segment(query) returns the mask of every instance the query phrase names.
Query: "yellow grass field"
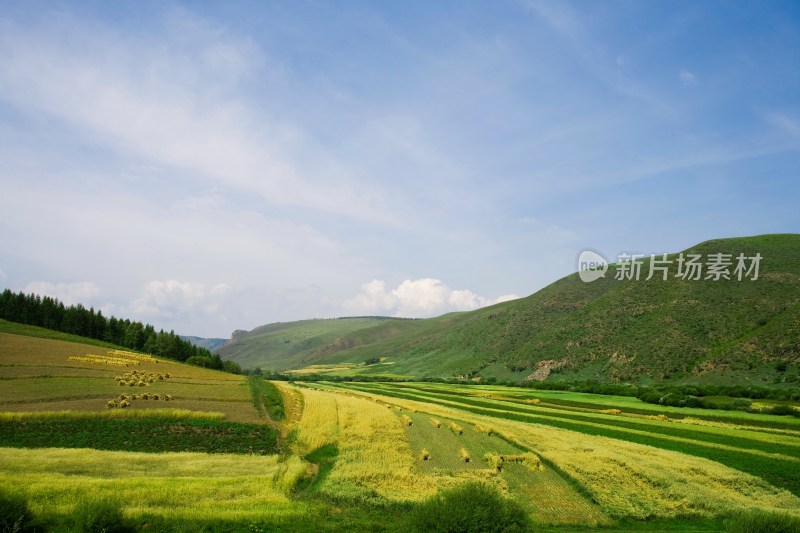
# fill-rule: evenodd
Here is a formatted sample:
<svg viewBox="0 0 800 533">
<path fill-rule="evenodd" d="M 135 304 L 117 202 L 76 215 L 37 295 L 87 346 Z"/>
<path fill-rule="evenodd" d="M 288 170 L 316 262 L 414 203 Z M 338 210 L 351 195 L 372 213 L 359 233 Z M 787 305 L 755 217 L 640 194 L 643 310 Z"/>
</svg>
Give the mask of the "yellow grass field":
<svg viewBox="0 0 800 533">
<path fill-rule="evenodd" d="M 406 408 L 467 424 L 476 423 L 494 427 L 500 435 L 524 448 L 532 450 L 582 485 L 605 512 L 612 516 L 640 518 L 690 516 L 712 516 L 726 513 L 734 509 L 756 508 L 791 513 L 800 515 L 800 498 L 783 489 L 779 489 L 760 479 L 710 460 L 621 440 L 589 435 L 542 425 L 518 422 L 479 415 L 448 406 L 390 397 L 388 401 Z"/>
</svg>

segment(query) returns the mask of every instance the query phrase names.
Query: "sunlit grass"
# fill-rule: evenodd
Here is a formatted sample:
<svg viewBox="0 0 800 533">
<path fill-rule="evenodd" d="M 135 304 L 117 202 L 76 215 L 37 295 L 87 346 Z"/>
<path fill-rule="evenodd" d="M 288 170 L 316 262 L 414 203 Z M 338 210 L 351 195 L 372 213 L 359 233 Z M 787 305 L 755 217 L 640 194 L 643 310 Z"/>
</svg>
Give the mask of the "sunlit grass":
<svg viewBox="0 0 800 533">
<path fill-rule="evenodd" d="M 795 513 L 800 507 L 800 498 L 761 479 L 707 459 L 625 441 L 575 432 L 538 424 L 521 422 L 475 414 L 450 406 L 392 397 L 388 400 L 408 408 L 414 408 L 434 416 L 490 425 L 502 436 L 532 450 L 576 481 L 612 516 L 637 518 L 691 516 L 719 516 L 733 509 L 758 508 Z M 376 389 L 370 388 L 369 394 L 376 395 Z"/>
<path fill-rule="evenodd" d="M 82 496 L 88 494 L 99 499 L 106 497 L 121 499 L 126 515 L 155 514 L 174 518 L 183 516 L 195 519 L 224 519 L 261 518 L 283 513 L 295 514 L 303 510 L 303 504 L 292 500 L 289 494 L 299 479 L 307 473 L 307 465 L 297 457 L 229 455 L 213 455 L 194 453 L 167 453 L 155 454 L 88 450 L 46 449 L 33 450 L 4 448 L 0 450 L 0 489 L 18 489 L 27 497 L 34 513 L 45 515 L 70 513 Z"/>
</svg>

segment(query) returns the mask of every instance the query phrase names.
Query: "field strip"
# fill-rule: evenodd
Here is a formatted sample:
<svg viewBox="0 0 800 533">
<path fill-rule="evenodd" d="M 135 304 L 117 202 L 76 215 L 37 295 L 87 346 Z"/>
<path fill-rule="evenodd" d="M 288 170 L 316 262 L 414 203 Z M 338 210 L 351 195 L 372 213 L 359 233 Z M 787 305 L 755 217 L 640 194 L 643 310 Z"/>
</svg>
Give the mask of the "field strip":
<svg viewBox="0 0 800 533">
<path fill-rule="evenodd" d="M 586 488 L 595 500 L 611 515 L 644 518 L 654 516 L 707 516 L 711 512 L 728 512 L 732 507 L 751 506 L 755 500 L 760 507 L 796 512 L 800 507 L 800 500 L 788 491 L 779 489 L 757 477 L 705 458 L 618 439 L 566 431 L 548 426 L 498 418 L 492 413 L 485 415 L 424 401 L 403 399 L 389 396 L 386 400 L 406 408 L 430 413 L 435 416 L 486 424 L 550 461 Z"/>
<path fill-rule="evenodd" d="M 622 396 L 609 396 L 586 393 L 531 389 L 510 389 L 504 386 L 470 385 L 467 392 L 461 395 L 479 396 L 483 393 L 507 397 L 517 400 L 523 400 L 536 398 L 542 401 L 565 407 L 602 409 L 617 408 L 627 412 L 645 415 L 656 414 L 665 414 L 671 417 L 691 417 L 710 421 L 738 423 L 757 427 L 778 428 L 799 431 L 800 427 L 800 418 L 736 411 L 714 410 L 698 408 L 665 406 L 643 402 L 634 397 Z M 393 386 L 414 388 L 448 394 L 454 394 L 447 385 L 435 383 L 394 383 Z"/>
<path fill-rule="evenodd" d="M 635 398 L 629 397 L 591 395 L 583 393 L 564 393 L 562 395 L 593 396 L 591 400 L 571 399 L 555 395 L 554 391 L 535 390 L 520 392 L 499 391 L 493 388 L 474 386 L 469 386 L 469 392 L 456 395 L 480 398 L 489 398 L 527 405 L 531 405 L 530 400 L 541 400 L 536 405 L 542 406 L 546 405 L 567 411 L 599 413 L 602 409 L 618 408 L 626 414 L 647 416 L 663 414 L 674 420 L 685 418 L 695 419 L 724 424 L 732 424 L 744 426 L 751 431 L 760 431 L 783 430 L 800 434 L 800 418 L 767 414 L 750 413 L 742 411 L 728 411 L 685 407 L 683 408 L 644 403 Z M 420 390 L 426 392 L 452 395 L 454 392 L 435 383 L 391 383 L 394 387 Z"/>
<path fill-rule="evenodd" d="M 541 408 L 538 404 L 534 406 L 509 405 L 504 401 L 471 397 L 473 398 L 458 398 L 453 402 L 504 412 L 514 412 L 536 417 L 558 420 L 565 420 L 589 427 L 607 427 L 637 435 L 650 435 L 677 442 L 700 444 L 731 450 L 753 452 L 757 455 L 784 459 L 800 462 L 797 456 L 800 452 L 800 441 L 788 436 L 770 436 L 758 434 L 743 437 L 730 435 L 732 431 L 703 426 L 692 428 L 675 427 L 674 423 L 650 420 L 644 420 L 640 422 L 633 422 L 622 420 L 616 415 L 575 416 L 570 414 L 562 415 L 552 412 L 554 408 Z M 446 400 L 445 398 L 455 398 L 451 395 L 438 395 L 434 393 L 418 393 L 425 398 Z M 767 452 L 761 449 L 754 449 L 749 446 L 764 446 L 777 451 Z M 798 448 L 797 454 L 791 455 L 792 451 L 780 450 L 785 447 Z M 677 436 L 672 433 L 682 433 L 689 436 L 685 437 Z M 732 441 L 742 445 L 728 444 Z M 389 387 L 380 390 L 394 390 Z"/>
<path fill-rule="evenodd" d="M 749 446 L 756 442 L 775 450 L 781 446 L 796 447 L 800 456 L 800 440 L 793 435 L 783 435 L 765 434 L 759 431 L 752 431 L 747 428 L 718 427 L 711 425 L 678 425 L 674 422 L 630 417 L 587 411 L 581 414 L 559 413 L 560 409 L 554 405 L 524 403 L 496 398 L 488 398 L 473 395 L 468 397 L 460 397 L 458 401 L 478 406 L 493 405 L 502 406 L 507 410 L 524 413 L 533 413 L 542 416 L 552 416 L 562 419 L 588 422 L 603 421 L 604 425 L 634 429 L 645 427 L 652 433 L 664 434 L 668 436 L 673 436 L 678 433 L 696 440 L 702 435 L 703 440 L 723 444 L 740 443 L 742 448 Z M 431 394 L 435 397 L 453 397 L 453 395 L 441 395 L 404 386 L 403 390 L 420 390 L 422 394 Z"/>
<path fill-rule="evenodd" d="M 692 455 L 712 460 L 736 469 L 762 477 L 776 486 L 785 488 L 796 494 L 800 493 L 800 459 L 782 454 L 773 454 L 757 450 L 743 449 L 717 444 L 710 444 L 683 438 L 668 438 L 643 431 L 610 428 L 600 424 L 568 421 L 528 414 L 510 412 L 494 408 L 481 408 L 439 398 L 409 395 L 406 391 L 386 391 L 387 396 L 421 402 L 434 403 L 478 414 L 535 424 L 544 427 L 554 427 L 591 435 L 602 436 Z M 347 384 L 359 390 L 363 384 Z M 376 393 L 374 388 L 367 387 L 366 393 Z"/>
</svg>

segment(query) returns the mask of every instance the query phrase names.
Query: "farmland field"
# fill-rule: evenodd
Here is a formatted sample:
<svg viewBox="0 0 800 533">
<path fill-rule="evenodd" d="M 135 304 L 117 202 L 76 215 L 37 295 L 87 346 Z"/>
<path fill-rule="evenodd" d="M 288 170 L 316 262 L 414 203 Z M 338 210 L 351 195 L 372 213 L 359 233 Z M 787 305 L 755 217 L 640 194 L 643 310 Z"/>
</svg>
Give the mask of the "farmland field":
<svg viewBox="0 0 800 533">
<path fill-rule="evenodd" d="M 800 517 L 800 425 L 794 417 L 660 407 L 629 398 L 489 386 L 410 383 L 267 382 L 255 376 L 246 378 L 100 346 L 4 332 L 0 338 L 0 493 L 20 495 L 27 501 L 33 525 L 43 531 L 70 530 L 86 505 L 112 505 L 135 530 L 178 531 L 415 531 L 414 510 L 432 496 L 476 480 L 522 508 L 532 530 L 573 531 L 725 531 L 731 515 L 761 511 L 797 523 Z"/>
</svg>

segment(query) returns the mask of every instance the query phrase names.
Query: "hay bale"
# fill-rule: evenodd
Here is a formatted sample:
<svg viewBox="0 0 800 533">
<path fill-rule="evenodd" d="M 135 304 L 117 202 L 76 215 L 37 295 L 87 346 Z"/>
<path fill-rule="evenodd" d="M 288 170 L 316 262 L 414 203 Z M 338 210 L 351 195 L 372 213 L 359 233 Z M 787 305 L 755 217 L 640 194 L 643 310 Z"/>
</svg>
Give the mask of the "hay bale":
<svg viewBox="0 0 800 533">
<path fill-rule="evenodd" d="M 618 409 L 604 409 L 598 411 L 603 414 L 616 415 L 621 415 L 622 411 Z"/>
<path fill-rule="evenodd" d="M 117 405 L 116 401 L 112 399 L 108 401 L 106 407 L 110 409 L 111 408 L 116 408 L 117 406 Z"/>
<path fill-rule="evenodd" d="M 143 393 L 141 396 L 142 399 L 145 400 L 149 400 L 150 398 L 150 397 L 149 393 Z"/>
<path fill-rule="evenodd" d="M 413 421 L 410 417 L 406 415 L 402 415 L 401 418 L 402 422 L 403 420 L 404 425 L 411 426 L 413 425 Z"/>
<path fill-rule="evenodd" d="M 522 464 L 532 471 L 540 471 L 545 469 L 539 457 L 535 454 L 527 451 L 526 453 L 513 455 L 503 455 L 501 456 L 504 462 L 514 463 L 518 463 Z"/>
<path fill-rule="evenodd" d="M 430 458 L 430 454 L 427 449 L 422 449 L 420 452 L 420 458 L 424 461 L 428 461 Z"/>
<path fill-rule="evenodd" d="M 154 400 L 160 400 L 161 398 L 161 397 L 158 393 L 155 393 L 151 394 L 151 399 Z"/>
<path fill-rule="evenodd" d="M 469 454 L 465 448 L 461 448 L 459 451 L 459 454 L 462 461 L 466 462 L 470 462 L 471 459 Z"/>
<path fill-rule="evenodd" d="M 121 408 L 125 408 L 129 407 L 130 404 L 128 400 L 123 400 L 119 403 L 119 407 Z"/>
<path fill-rule="evenodd" d="M 496 453 L 489 452 L 484 455 L 484 459 L 498 472 L 502 471 L 504 460 L 504 456 Z"/>
<path fill-rule="evenodd" d="M 475 424 L 475 429 L 480 432 L 484 433 L 490 436 L 493 434 L 493 429 L 479 424 Z"/>
<path fill-rule="evenodd" d="M 463 428 L 457 424 L 451 421 L 452 422 L 449 422 L 448 426 L 452 431 L 458 435 L 462 435 L 463 433 Z"/>
<path fill-rule="evenodd" d="M 438 420 L 438 419 L 431 417 L 430 420 L 432 425 L 437 428 L 441 428 L 441 421 Z"/>
<path fill-rule="evenodd" d="M 164 397 L 165 401 L 169 401 L 173 400 L 173 399 L 172 395 L 166 393 Z"/>
</svg>

